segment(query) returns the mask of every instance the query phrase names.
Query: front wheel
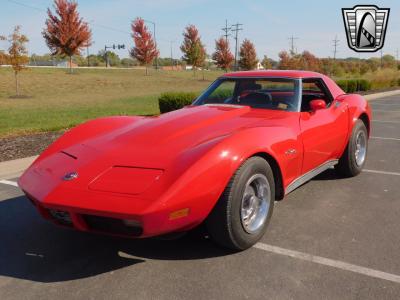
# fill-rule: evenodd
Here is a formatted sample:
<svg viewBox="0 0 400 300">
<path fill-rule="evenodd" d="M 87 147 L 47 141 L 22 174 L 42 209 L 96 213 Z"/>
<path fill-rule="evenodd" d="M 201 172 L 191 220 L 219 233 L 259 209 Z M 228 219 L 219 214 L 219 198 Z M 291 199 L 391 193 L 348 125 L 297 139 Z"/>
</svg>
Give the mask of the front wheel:
<svg viewBox="0 0 400 300">
<path fill-rule="evenodd" d="M 362 120 L 357 120 L 353 128 L 352 133 L 347 146 L 343 154 L 335 168 L 338 172 L 347 177 L 352 177 L 358 175 L 362 170 L 365 164 L 366 159 L 367 155 L 368 145 L 368 133 L 365 125 Z"/>
<path fill-rule="evenodd" d="M 259 241 L 265 232 L 273 211 L 275 195 L 275 189 L 273 173 L 271 168 L 267 161 L 260 157 L 253 157 L 245 161 L 232 177 L 213 210 L 208 217 L 206 221 L 206 225 L 212 239 L 217 243 L 223 246 L 236 250 L 243 250 L 249 248 Z"/>
</svg>

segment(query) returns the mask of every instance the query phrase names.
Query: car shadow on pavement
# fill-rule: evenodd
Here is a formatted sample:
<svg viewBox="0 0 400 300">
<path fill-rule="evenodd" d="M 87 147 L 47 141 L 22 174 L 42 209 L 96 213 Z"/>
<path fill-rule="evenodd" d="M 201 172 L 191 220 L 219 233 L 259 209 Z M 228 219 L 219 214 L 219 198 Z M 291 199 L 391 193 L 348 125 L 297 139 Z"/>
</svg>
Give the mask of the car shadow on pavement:
<svg viewBox="0 0 400 300">
<path fill-rule="evenodd" d="M 202 259 L 210 257 L 224 256 L 233 253 L 216 246 L 201 233 L 189 234 L 185 237 L 178 240 L 168 241 L 153 239 L 138 240 L 117 238 L 80 232 L 62 228 L 42 219 L 25 196 L 22 196 L 0 201 L 0 276 L 4 276 L 40 282 L 57 282 L 90 277 L 142 263 L 146 263 L 146 259 L 171 260 Z"/>
<path fill-rule="evenodd" d="M 332 180 L 336 180 L 347 179 L 349 178 L 344 177 L 338 173 L 335 169 L 331 168 L 323 172 L 312 179 L 312 181 Z"/>
</svg>

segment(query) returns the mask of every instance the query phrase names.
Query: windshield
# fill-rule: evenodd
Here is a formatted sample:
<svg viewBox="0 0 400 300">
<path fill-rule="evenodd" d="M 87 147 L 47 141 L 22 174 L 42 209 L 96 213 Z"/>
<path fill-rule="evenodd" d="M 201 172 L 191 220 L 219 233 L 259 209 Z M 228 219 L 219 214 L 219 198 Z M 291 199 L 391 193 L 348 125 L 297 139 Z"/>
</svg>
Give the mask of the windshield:
<svg viewBox="0 0 400 300">
<path fill-rule="evenodd" d="M 197 98 L 193 105 L 220 104 L 228 104 L 249 106 L 255 108 L 291 111 L 299 111 L 300 87 L 300 79 L 278 78 L 220 78 L 213 83 L 204 93 Z"/>
</svg>

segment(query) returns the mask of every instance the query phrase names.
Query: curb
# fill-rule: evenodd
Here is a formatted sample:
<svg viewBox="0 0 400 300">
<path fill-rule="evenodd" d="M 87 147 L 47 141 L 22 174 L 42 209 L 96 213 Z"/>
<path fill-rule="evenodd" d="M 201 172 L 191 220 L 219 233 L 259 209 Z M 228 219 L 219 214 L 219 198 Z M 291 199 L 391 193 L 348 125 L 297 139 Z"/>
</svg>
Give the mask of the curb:
<svg viewBox="0 0 400 300">
<path fill-rule="evenodd" d="M 398 90 L 389 91 L 377 93 L 366 95 L 364 95 L 364 97 L 367 101 L 376 100 L 380 98 L 388 97 L 391 96 L 400 95 L 400 89 Z"/>
<path fill-rule="evenodd" d="M 23 172 L 38 156 L 33 156 L 29 157 L 18 159 L 1 162 L 0 163 L 0 180 L 5 179 L 10 179 L 15 178 L 20 176 Z"/>
</svg>

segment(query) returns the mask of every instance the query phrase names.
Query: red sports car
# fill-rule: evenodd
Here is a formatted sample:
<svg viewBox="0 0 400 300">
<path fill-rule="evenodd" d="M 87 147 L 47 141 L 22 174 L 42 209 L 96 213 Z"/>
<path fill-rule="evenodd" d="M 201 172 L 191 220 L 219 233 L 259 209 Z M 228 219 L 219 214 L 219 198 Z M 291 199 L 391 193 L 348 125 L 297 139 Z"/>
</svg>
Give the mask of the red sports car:
<svg viewBox="0 0 400 300">
<path fill-rule="evenodd" d="M 346 94 L 329 78 L 318 73 L 303 71 L 253 71 L 229 73 L 221 76 L 189 106 L 179 110 L 153 117 L 120 116 L 96 119 L 85 123 L 67 132 L 40 155 L 19 180 L 19 185 L 42 215 L 60 225 L 72 227 L 78 230 L 141 238 L 188 231 L 204 222 L 212 238 L 221 245 L 238 250 L 246 249 L 256 243 L 265 232 L 273 211 L 274 203 L 321 172 L 333 166 L 345 176 L 356 176 L 362 169 L 366 161 L 371 115 L 370 105 L 358 94 Z"/>
</svg>

